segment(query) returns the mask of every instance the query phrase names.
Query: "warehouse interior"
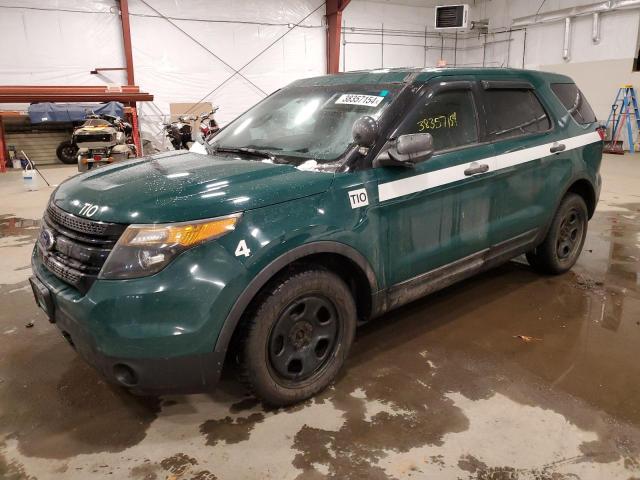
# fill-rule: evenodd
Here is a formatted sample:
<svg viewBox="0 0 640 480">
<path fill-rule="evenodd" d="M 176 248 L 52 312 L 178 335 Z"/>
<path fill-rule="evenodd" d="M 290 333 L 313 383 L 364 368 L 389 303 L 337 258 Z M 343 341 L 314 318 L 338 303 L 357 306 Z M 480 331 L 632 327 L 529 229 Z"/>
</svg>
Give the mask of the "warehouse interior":
<svg viewBox="0 0 640 480">
<path fill-rule="evenodd" d="M 230 479 L 392 479 L 547 480 L 640 478 L 640 367 L 637 362 L 640 322 L 640 117 L 635 94 L 640 86 L 640 0 L 289 0 L 54 0 L 0 0 L 0 299 L 0 480 L 55 479 L 215 480 Z M 486 69 L 545 72 L 569 77 L 588 101 L 602 131 L 604 150 L 599 168 L 602 184 L 577 264 L 559 276 L 536 274 L 524 255 L 359 324 L 348 358 L 329 386 L 308 399 L 283 408 L 271 405 L 246 389 L 229 354 L 218 386 L 202 393 L 137 394 L 108 381 L 77 352 L 44 311 L 31 282 L 34 245 L 42 240 L 43 217 L 58 190 L 73 183 L 75 196 L 84 176 L 94 177 L 97 209 L 115 183 L 127 184 L 126 173 L 110 184 L 101 163 L 136 162 L 147 162 L 162 172 L 162 159 L 212 154 L 202 145 L 242 114 L 298 80 L 332 74 L 339 79 L 356 70 L 382 76 L 406 69 L 415 75 L 459 69 L 461 80 Z M 121 200 L 131 211 L 163 207 L 165 219 L 189 197 L 186 172 L 163 174 L 173 181 L 187 181 L 171 203 L 139 199 L 133 186 Z M 75 143 L 86 128 L 112 132 L 117 144 L 110 151 L 94 154 Z M 437 29 L 438 8 L 464 4 L 464 25 Z M 278 192 L 255 187 L 256 195 L 284 203 Z M 235 257 L 252 259 L 244 239 L 235 247 Z M 208 195 L 217 195 L 221 177 L 210 177 Z M 401 240 L 384 255 L 403 255 Z M 128 299 L 143 294 L 131 283 Z M 286 213 L 292 218 L 308 215 L 303 209 Z M 370 192 L 367 209 L 376 205 Z M 182 315 L 197 315 L 187 307 Z"/>
</svg>

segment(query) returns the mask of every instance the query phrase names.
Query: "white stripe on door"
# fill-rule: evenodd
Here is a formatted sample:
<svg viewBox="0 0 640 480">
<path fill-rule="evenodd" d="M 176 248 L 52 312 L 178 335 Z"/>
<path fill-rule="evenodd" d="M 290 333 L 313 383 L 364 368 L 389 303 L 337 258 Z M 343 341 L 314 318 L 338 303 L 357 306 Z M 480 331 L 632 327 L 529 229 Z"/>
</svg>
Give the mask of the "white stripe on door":
<svg viewBox="0 0 640 480">
<path fill-rule="evenodd" d="M 378 185 L 378 194 L 380 202 L 415 193 L 465 179 L 473 178 L 473 176 L 465 176 L 464 171 L 469 167 L 469 163 L 462 164 L 385 183 Z M 565 152 L 574 149 L 602 140 L 597 132 L 592 132 L 559 141 L 507 153 L 496 156 L 476 160 L 476 162 L 489 165 L 489 172 L 498 170 L 525 163 L 551 155 L 550 148 L 556 143 L 563 143 L 566 147 Z"/>
</svg>

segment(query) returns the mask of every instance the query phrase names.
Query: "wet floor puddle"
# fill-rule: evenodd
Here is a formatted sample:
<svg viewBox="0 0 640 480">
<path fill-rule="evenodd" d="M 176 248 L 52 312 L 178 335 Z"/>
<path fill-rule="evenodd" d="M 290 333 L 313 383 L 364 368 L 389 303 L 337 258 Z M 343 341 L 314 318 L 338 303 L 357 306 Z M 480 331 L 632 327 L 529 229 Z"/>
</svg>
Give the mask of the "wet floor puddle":
<svg viewBox="0 0 640 480">
<path fill-rule="evenodd" d="M 37 237 L 41 221 L 39 220 L 20 218 L 7 215 L 0 215 L 0 238 L 12 237 L 33 243 Z"/>
<path fill-rule="evenodd" d="M 26 219 L 5 215 L 0 215 L 0 285 L 11 285 L 26 280 L 30 274 L 30 254 L 39 232 L 39 220 Z"/>
</svg>

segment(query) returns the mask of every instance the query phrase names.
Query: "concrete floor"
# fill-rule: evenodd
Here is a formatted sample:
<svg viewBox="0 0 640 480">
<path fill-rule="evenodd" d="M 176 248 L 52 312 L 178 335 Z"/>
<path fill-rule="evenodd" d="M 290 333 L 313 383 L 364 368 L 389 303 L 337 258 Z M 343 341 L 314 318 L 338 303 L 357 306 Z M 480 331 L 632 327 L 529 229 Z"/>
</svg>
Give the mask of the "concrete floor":
<svg viewBox="0 0 640 480">
<path fill-rule="evenodd" d="M 105 478 L 213 480 L 255 478 L 294 479 L 344 478 L 505 479 L 640 479 L 640 231 L 640 157 L 608 156 L 603 163 L 604 186 L 601 201 L 590 226 L 585 249 L 574 271 L 559 277 L 541 277 L 517 261 L 409 305 L 361 328 L 344 371 L 329 390 L 305 404 L 283 410 L 267 410 L 244 393 L 234 380 L 226 380 L 214 394 L 141 399 L 106 384 L 72 350 L 34 304 L 28 284 L 29 258 L 39 218 L 52 189 L 45 187 L 37 192 L 22 192 L 21 180 L 16 173 L 0 175 L 0 474 L 0 479 Z M 43 171 L 53 184 L 73 173 L 75 168 L 61 167 Z M 525 342 L 518 335 L 533 337 Z"/>
</svg>

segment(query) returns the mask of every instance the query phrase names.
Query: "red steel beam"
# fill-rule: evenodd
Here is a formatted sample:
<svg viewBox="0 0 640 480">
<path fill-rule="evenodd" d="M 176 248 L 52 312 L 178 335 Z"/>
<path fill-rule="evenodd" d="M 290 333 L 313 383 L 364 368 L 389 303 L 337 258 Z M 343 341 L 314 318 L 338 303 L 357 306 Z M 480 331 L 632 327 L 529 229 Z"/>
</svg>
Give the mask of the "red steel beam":
<svg viewBox="0 0 640 480">
<path fill-rule="evenodd" d="M 116 90 L 110 90 L 105 86 L 82 87 L 66 86 L 0 86 L 0 103 L 23 103 L 46 102 L 102 102 L 115 100 L 126 103 L 130 103 L 138 101 L 153 101 L 153 95 L 140 91 L 137 86 L 126 86 Z"/>
<path fill-rule="evenodd" d="M 128 0 L 120 0 L 120 7 L 124 49 L 127 75 L 127 85 L 135 85 L 132 49 L 130 28 L 130 24 L 128 4 Z"/>
<path fill-rule="evenodd" d="M 124 103 L 130 103 L 140 101 L 153 101 L 153 95 L 141 93 L 139 94 L 108 93 L 98 94 L 73 94 L 46 95 L 38 95 L 34 94 L 26 95 L 9 94 L 5 95 L 0 94 L 0 103 L 28 103 L 51 102 L 101 102 L 116 101 Z"/>
<path fill-rule="evenodd" d="M 106 93 L 140 93 L 140 90 L 138 86 L 121 86 L 109 89 L 107 86 L 33 86 L 29 85 L 21 86 L 15 86 L 10 85 L 6 86 L 0 86 L 0 93 L 25 94 L 40 94 L 91 93 L 95 94 Z"/>
<path fill-rule="evenodd" d="M 331 74 L 339 72 L 340 51 L 341 24 L 342 22 L 342 13 L 345 8 L 349 4 L 350 0 L 326 0 L 327 35 L 326 47 L 327 65 L 327 73 Z"/>
</svg>

